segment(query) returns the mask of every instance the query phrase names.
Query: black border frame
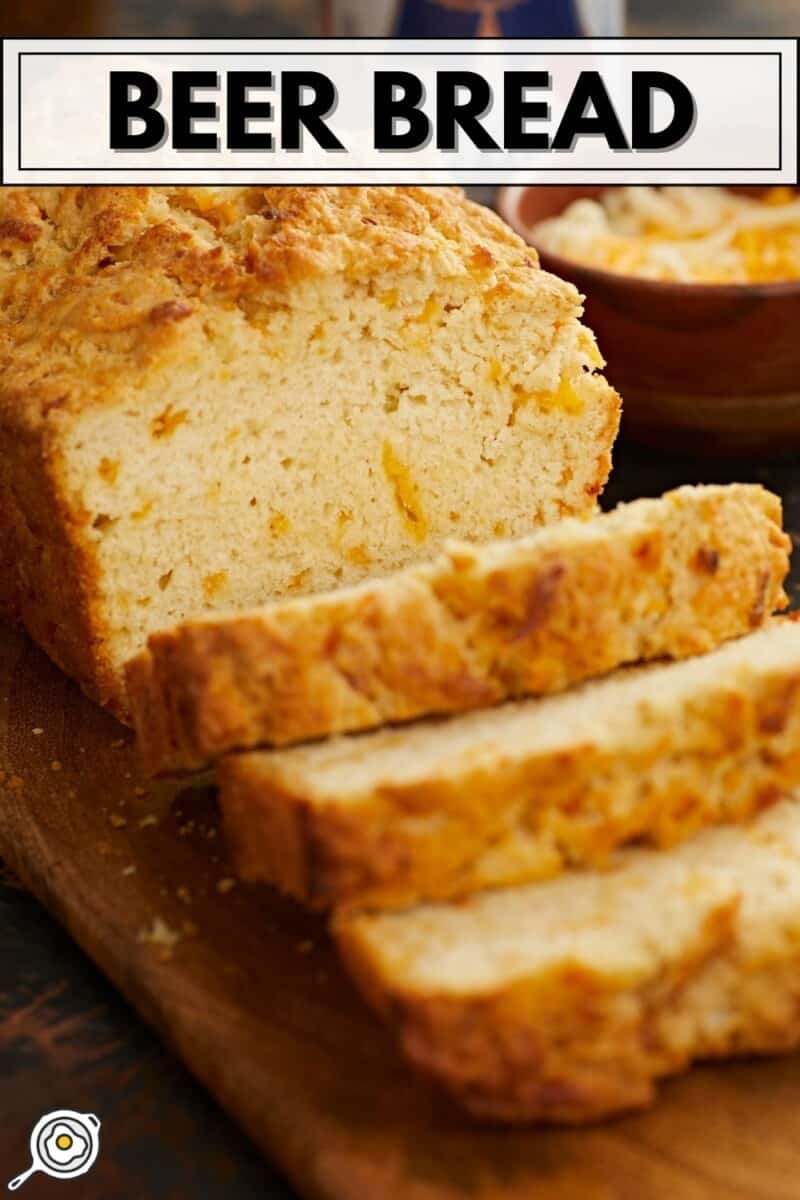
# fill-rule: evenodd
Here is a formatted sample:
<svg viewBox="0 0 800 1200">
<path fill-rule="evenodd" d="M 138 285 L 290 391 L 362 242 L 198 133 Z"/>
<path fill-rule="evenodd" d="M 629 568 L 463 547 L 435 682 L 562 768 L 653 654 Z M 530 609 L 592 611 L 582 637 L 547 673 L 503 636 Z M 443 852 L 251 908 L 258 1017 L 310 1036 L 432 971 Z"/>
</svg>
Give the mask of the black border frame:
<svg viewBox="0 0 800 1200">
<path fill-rule="evenodd" d="M 677 55 L 705 57 L 761 57 L 778 58 L 778 165 L 770 167 L 721 167 L 709 168 L 719 172 L 754 175 L 783 171 L 783 53 L 775 50 L 739 50 L 723 51 L 684 50 L 670 52 Z M 660 173 L 661 168 L 632 166 L 600 168 L 492 165 L 494 166 L 463 168 L 463 172 L 493 174 L 520 173 L 555 174 L 596 172 L 601 174 Z M 18 111 L 17 116 L 17 170 L 21 173 L 66 173 L 76 168 L 30 167 L 23 166 L 22 123 L 22 60 L 26 57 L 59 57 L 71 52 L 58 50 L 17 50 Z M 295 42 L 304 40 L 299 37 L 284 36 L 260 39 L 247 39 L 216 37 L 207 38 L 197 36 L 190 39 L 109 37 L 62 39 L 66 42 L 134 42 L 138 43 L 176 41 L 221 42 L 251 40 L 255 42 Z M 717 43 L 721 40 L 758 42 L 793 41 L 796 47 L 798 67 L 800 71 L 800 38 L 762 36 L 750 38 L 735 37 L 721 38 L 711 35 L 683 39 L 650 36 L 634 40 L 644 42 L 685 41 L 698 42 L 710 41 Z M 374 174 L 387 173 L 392 174 L 405 170 L 394 166 L 375 166 L 367 168 L 344 168 L 332 167 L 315 167 L 313 172 L 322 174 L 352 171 Z M 266 167 L 249 168 L 248 173 L 255 175 L 308 173 L 309 167 Z M 168 167 L 160 170 L 171 178 L 152 181 L 154 185 L 170 186 L 172 174 L 196 173 L 201 169 L 196 167 Z M 387 41 L 401 41 L 405 39 L 358 38 L 308 38 L 309 41 L 340 43 Z M 602 52 L 611 56 L 654 56 L 663 53 L 656 50 L 638 50 L 613 49 Z M 128 55 L 129 51 L 110 50 L 104 51 L 78 50 L 73 52 L 75 56 L 113 57 Z M 95 169 L 104 175 L 117 172 L 150 174 L 150 168 L 106 167 Z M 204 53 L 200 51 L 148 50 L 153 56 L 188 57 Z M 524 56 L 529 51 L 489 50 L 483 48 L 475 54 L 485 55 Z M 595 57 L 596 51 L 576 49 L 553 51 L 553 55 L 564 56 L 569 55 Z M 453 174 L 453 167 L 419 167 L 420 174 Z M 367 50 L 331 50 L 330 54 L 350 57 L 375 53 Z M 239 173 L 240 167 L 214 167 L 207 170 L 216 174 Z M 705 172 L 707 168 L 675 168 L 680 175 Z M 2 136 L 0 129 L 0 182 L 5 183 L 2 174 L 4 162 Z M 499 41 L 507 42 L 515 39 L 501 38 L 480 39 L 480 46 Z M 312 52 L 299 50 L 283 50 L 282 54 L 289 56 L 300 56 Z M 429 38 L 413 41 L 450 41 L 463 43 L 466 39 Z M 241 50 L 227 52 L 231 58 L 242 57 L 254 52 Z M 54 40 L 44 36 L 33 38 L 18 39 L 28 42 L 48 42 Z M 562 43 L 570 39 L 556 38 L 540 38 L 533 41 Z M 387 56 L 400 56 L 408 53 L 401 50 L 388 50 L 381 53 Z M 625 43 L 626 37 L 593 39 L 599 41 Z M 439 52 L 422 50 L 415 53 L 420 56 L 434 56 Z M 360 180 L 351 178 L 345 184 L 357 184 Z M 6 40 L 18 40 L 2 38 L 0 42 L 1 53 Z M 4 55 L 0 53 L 0 80 Z M 474 179 L 453 182 L 475 183 Z M 573 39 L 580 44 L 584 39 Z M 591 182 L 603 182 L 592 178 Z M 122 186 L 137 186 L 133 183 Z"/>
</svg>

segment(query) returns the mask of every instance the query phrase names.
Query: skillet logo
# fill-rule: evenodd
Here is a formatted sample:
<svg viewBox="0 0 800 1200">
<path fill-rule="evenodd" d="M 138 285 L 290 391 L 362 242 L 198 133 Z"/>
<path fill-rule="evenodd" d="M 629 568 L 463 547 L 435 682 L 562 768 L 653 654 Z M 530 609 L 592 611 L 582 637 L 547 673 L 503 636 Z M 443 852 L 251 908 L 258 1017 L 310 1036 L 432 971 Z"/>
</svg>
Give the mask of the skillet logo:
<svg viewBox="0 0 800 1200">
<path fill-rule="evenodd" d="M 82 1114 L 69 1110 L 57 1110 L 43 1116 L 34 1127 L 30 1139 L 31 1166 L 8 1183 L 8 1191 L 15 1191 L 33 1175 L 39 1172 L 56 1179 L 73 1179 L 91 1170 L 99 1152 L 99 1134 L 101 1123 L 95 1114 Z"/>
</svg>

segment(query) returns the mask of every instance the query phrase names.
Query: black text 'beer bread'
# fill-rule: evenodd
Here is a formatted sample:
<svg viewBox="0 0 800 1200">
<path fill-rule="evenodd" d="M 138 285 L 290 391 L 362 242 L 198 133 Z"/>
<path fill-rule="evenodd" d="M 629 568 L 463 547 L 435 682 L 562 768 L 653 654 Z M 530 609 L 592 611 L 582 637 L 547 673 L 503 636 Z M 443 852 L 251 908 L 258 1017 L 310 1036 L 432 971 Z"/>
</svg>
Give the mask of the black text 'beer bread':
<svg viewBox="0 0 800 1200">
<path fill-rule="evenodd" d="M 757 485 L 683 487 L 659 499 L 637 501 L 587 521 L 569 520 L 520 540 L 484 546 L 451 544 L 437 561 L 333 593 L 284 601 L 246 613 L 211 615 L 150 636 L 149 648 L 128 667 L 129 697 L 145 766 L 151 773 L 196 768 L 232 749 L 295 741 L 491 704 L 513 696 L 552 692 L 626 662 L 699 653 L 755 627 L 785 601 L 781 585 L 788 566 L 788 539 L 781 529 L 780 500 Z"/>
<path fill-rule="evenodd" d="M 513 703 L 478 712 L 284 750 L 230 756 L 219 763 L 222 812 L 243 878 L 273 882 L 306 902 L 320 906 L 395 906 L 430 898 L 459 897 L 480 889 L 546 877 L 573 866 L 602 865 L 616 846 L 636 838 L 666 847 L 713 823 L 746 819 L 800 782 L 800 621 L 777 617 L 767 628 L 703 656 L 680 662 L 627 668 L 557 696 Z"/>
<path fill-rule="evenodd" d="M 584 1122 L 650 1103 L 657 1078 L 685 1069 L 693 1060 L 727 1055 L 785 1051 L 800 1044 L 800 804 L 790 798 L 746 825 L 712 829 L 670 851 L 631 849 L 618 853 L 609 871 L 571 872 L 549 882 L 481 894 L 459 905 L 430 905 L 403 912 L 342 918 L 336 923 L 339 945 L 364 994 L 385 1017 L 408 1058 L 481 1119 Z"/>
<path fill-rule="evenodd" d="M 122 664 L 143 647 L 148 633 L 204 611 L 261 604 L 274 597 L 332 588 L 433 556 L 447 537 L 515 536 L 564 516 L 591 512 L 607 477 L 619 413 L 619 398 L 596 371 L 602 363 L 591 333 L 580 324 L 581 299 L 574 287 L 539 269 L 535 253 L 496 216 L 450 188 L 186 187 L 7 188 L 0 191 L 0 607 L 21 619 L 40 644 L 94 696 L 126 714 Z"/>
</svg>

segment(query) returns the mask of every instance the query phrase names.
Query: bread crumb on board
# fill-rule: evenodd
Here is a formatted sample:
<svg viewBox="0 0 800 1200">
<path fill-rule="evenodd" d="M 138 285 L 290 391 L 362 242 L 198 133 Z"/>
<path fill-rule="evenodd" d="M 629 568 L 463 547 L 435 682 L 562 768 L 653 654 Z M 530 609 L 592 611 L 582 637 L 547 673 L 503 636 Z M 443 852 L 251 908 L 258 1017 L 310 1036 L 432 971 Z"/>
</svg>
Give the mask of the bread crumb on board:
<svg viewBox="0 0 800 1200">
<path fill-rule="evenodd" d="M 137 934 L 137 943 L 152 946 L 159 951 L 159 957 L 165 961 L 171 958 L 174 948 L 181 939 L 181 933 L 171 928 L 161 917 L 155 916 L 149 928 L 142 927 Z"/>
</svg>

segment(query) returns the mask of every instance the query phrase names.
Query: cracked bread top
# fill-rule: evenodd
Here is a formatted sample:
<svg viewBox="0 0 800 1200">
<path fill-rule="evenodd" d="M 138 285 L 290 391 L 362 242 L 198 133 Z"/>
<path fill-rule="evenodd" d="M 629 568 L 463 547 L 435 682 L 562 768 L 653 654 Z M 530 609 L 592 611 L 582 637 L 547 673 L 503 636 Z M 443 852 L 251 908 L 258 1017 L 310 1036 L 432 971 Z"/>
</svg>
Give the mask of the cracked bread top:
<svg viewBox="0 0 800 1200">
<path fill-rule="evenodd" d="M 418 269 L 448 277 L 468 277 L 492 300 L 513 294 L 530 298 L 531 312 L 549 316 L 555 338 L 560 322 L 580 316 L 580 296 L 572 286 L 540 270 L 536 254 L 492 212 L 465 199 L 459 189 L 411 187 L 141 187 L 0 188 L 0 420 L 27 429 L 55 413 L 69 413 L 114 399 L 120 370 L 130 382 L 146 374 L 181 335 L 182 323 L 212 319 L 215 309 L 238 306 L 255 326 L 286 304 L 294 286 L 315 277 L 334 274 L 380 289 L 393 272 Z"/>
</svg>

